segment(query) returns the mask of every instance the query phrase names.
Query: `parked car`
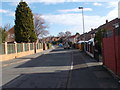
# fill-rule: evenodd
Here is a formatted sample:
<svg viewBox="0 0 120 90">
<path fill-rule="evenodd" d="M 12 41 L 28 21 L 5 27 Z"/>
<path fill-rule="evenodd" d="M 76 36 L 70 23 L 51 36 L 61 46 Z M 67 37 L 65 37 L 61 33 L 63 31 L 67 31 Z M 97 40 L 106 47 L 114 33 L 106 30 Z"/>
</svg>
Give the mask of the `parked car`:
<svg viewBox="0 0 120 90">
<path fill-rule="evenodd" d="M 64 49 L 70 49 L 70 45 L 67 43 L 64 44 Z"/>
<path fill-rule="evenodd" d="M 62 47 L 63 47 L 63 44 L 61 43 L 57 46 Z"/>
</svg>

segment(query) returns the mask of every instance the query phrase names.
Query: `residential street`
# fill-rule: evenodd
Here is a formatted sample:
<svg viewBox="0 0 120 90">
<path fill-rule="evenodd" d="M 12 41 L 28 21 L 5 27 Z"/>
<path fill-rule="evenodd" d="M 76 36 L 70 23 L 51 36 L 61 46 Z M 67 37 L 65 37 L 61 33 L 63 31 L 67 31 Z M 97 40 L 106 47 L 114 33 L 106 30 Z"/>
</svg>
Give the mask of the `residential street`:
<svg viewBox="0 0 120 90">
<path fill-rule="evenodd" d="M 51 51 L 49 50 L 43 52 L 44 54 L 39 53 L 32 55 L 27 56 L 16 59 L 14 59 L 10 61 L 3 62 L 2 75 L 2 79 L 3 88 L 117 88 L 119 87 L 120 89 L 120 85 L 117 80 L 113 78 L 113 77 L 102 65 L 102 63 L 99 63 L 85 54 L 85 53 L 75 49 L 65 50 L 62 48 L 57 48 Z"/>
</svg>

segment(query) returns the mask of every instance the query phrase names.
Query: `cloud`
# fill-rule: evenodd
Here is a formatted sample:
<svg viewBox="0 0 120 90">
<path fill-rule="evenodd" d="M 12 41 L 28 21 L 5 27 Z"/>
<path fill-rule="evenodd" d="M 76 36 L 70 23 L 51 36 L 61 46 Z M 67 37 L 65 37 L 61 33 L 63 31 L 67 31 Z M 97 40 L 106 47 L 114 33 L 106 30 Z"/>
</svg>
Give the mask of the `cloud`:
<svg viewBox="0 0 120 90">
<path fill-rule="evenodd" d="M 110 12 L 105 16 L 106 19 L 111 20 L 118 17 L 118 1 L 111 1 L 113 2 L 108 2 L 108 4 L 107 8 L 112 8 Z"/>
<path fill-rule="evenodd" d="M 111 8 L 118 7 L 118 1 L 110 1 L 112 2 L 108 2 L 108 4 L 107 8 Z"/>
<path fill-rule="evenodd" d="M 102 4 L 97 2 L 93 3 L 94 6 L 102 6 Z"/>
<path fill-rule="evenodd" d="M 46 4 L 54 4 L 58 3 L 71 2 L 111 2 L 108 0 L 95 0 L 97 1 L 93 0 L 24 0 L 22 1 L 31 2 L 38 2 Z M 19 2 L 20 0 L 19 1 L 13 0 L 5 0 L 1 2 Z M 110 0 L 113 1 L 119 1 L 117 0 Z"/>
<path fill-rule="evenodd" d="M 114 9 L 109 12 L 105 18 L 109 20 L 111 20 L 118 17 L 118 7 L 115 7 Z"/>
<path fill-rule="evenodd" d="M 59 12 L 66 12 L 65 14 L 52 15 L 52 14 L 42 16 L 46 21 L 53 24 L 53 25 L 55 24 L 59 24 L 68 26 L 72 27 L 68 29 L 73 33 L 77 32 L 82 33 L 82 18 L 81 14 L 74 14 L 70 13 L 68 14 L 67 12 L 79 12 L 79 9 L 75 8 L 76 9 L 71 9 L 59 10 Z M 113 19 L 117 18 L 118 14 L 118 10 L 117 8 L 118 4 L 115 0 L 115 2 L 109 2 L 107 7 L 111 8 L 111 11 L 105 16 L 94 15 L 94 16 L 85 15 L 85 31 L 87 32 L 91 30 L 91 28 L 96 28 L 101 25 L 105 23 L 106 19 L 110 20 L 109 21 Z M 79 0 L 33 0 L 30 2 L 41 2 L 47 4 L 51 4 L 51 3 L 55 4 L 56 3 L 68 2 L 72 1 L 70 2 L 81 1 Z M 4 13 L 8 13 L 9 16 L 10 12 L 7 10 L 1 10 L 0 12 Z M 93 9 L 90 8 L 86 9 L 86 11 L 93 11 L 91 10 Z M 10 15 L 14 15 L 14 13 L 10 13 L 12 14 Z M 26 0 L 26 2 L 28 1 L 30 0 Z"/>
<path fill-rule="evenodd" d="M 78 33 L 79 32 L 82 33 L 82 21 L 81 14 L 60 14 L 58 15 L 46 15 L 42 17 L 50 23 L 56 24 L 60 24 L 68 26 L 71 26 L 69 27 L 73 26 L 74 27 L 69 29 L 73 34 L 76 29 Z M 99 24 L 100 26 L 101 20 L 100 21 L 101 17 L 99 16 L 86 16 L 85 14 L 85 29 L 87 33 L 91 28 L 94 28 L 98 26 Z"/>
<path fill-rule="evenodd" d="M 15 16 L 15 12 L 9 11 L 11 10 L 0 9 L 0 13 L 3 13 L 7 15 L 8 16 Z"/>
<path fill-rule="evenodd" d="M 72 9 L 70 9 L 58 10 L 58 12 L 66 13 L 71 12 L 80 12 L 80 9 L 76 8 Z M 92 11 L 92 8 L 84 8 L 84 11 Z"/>
<path fill-rule="evenodd" d="M 15 6 L 16 6 L 20 3 L 18 2 L 11 2 L 10 5 Z"/>
<path fill-rule="evenodd" d="M 53 24 L 57 24 L 66 25 L 66 27 L 70 27 L 69 26 L 72 28 L 69 28 L 69 32 L 70 31 L 73 33 L 78 32 L 82 34 L 82 16 L 79 12 L 79 14 L 77 13 L 71 14 L 73 13 L 63 13 L 65 14 L 51 15 L 53 14 L 47 15 L 42 16 L 46 21 Z M 91 28 L 96 28 L 105 23 L 106 19 L 109 21 L 110 21 L 118 17 L 118 8 L 116 7 L 114 7 L 109 13 L 104 16 L 94 15 L 95 16 L 84 15 L 85 27 L 85 31 L 87 32 L 91 30 Z M 70 12 L 75 10 L 67 10 L 64 12 Z M 64 31 L 67 29 L 63 30 Z"/>
<path fill-rule="evenodd" d="M 0 13 L 5 13 L 10 12 L 8 10 L 0 9 Z"/>
<path fill-rule="evenodd" d="M 10 12 L 9 11 L 8 16 L 15 16 L 15 12 Z"/>
</svg>

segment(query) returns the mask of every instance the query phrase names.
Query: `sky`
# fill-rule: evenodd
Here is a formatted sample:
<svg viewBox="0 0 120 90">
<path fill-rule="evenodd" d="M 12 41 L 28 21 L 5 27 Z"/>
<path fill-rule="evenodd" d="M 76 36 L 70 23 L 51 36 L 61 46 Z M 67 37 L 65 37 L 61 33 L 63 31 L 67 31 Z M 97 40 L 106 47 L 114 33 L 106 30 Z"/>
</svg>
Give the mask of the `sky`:
<svg viewBox="0 0 120 90">
<path fill-rule="evenodd" d="M 94 29 L 105 23 L 107 19 L 109 21 L 114 19 L 118 17 L 118 1 L 116 0 L 109 0 L 109 3 L 108 0 L 104 0 L 104 3 L 103 0 L 24 0 L 22 1 L 26 1 L 31 9 L 33 14 L 38 14 L 42 15 L 42 18 L 44 18 L 46 22 L 49 27 L 48 29 L 50 34 L 48 35 L 52 35 L 57 36 L 59 32 L 62 32 L 69 31 L 73 34 L 75 34 L 77 32 L 81 34 L 83 33 L 83 28 L 82 13 L 81 9 L 78 9 L 78 7 L 83 7 L 84 17 L 85 32 L 87 32 L 91 30 L 92 27 Z M 17 0 L 2 0 L 0 4 L 0 22 L 0 26 L 4 27 L 6 24 L 10 24 L 12 28 L 12 26 L 14 26 L 15 15 L 15 11 L 18 4 L 20 0 L 18 0 L 18 2 L 15 1 Z"/>
</svg>

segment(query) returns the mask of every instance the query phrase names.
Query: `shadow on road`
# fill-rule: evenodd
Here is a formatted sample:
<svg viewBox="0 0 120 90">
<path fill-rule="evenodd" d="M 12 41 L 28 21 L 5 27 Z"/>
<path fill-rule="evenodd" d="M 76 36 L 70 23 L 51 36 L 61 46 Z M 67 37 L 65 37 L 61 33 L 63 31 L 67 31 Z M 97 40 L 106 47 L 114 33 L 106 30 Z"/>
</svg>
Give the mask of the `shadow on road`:
<svg viewBox="0 0 120 90">
<path fill-rule="evenodd" d="M 34 58 L 29 61 L 25 62 L 25 63 L 20 65 L 14 68 L 22 68 L 37 67 L 45 67 L 60 66 L 69 66 L 70 65 L 69 62 L 70 64 L 71 54 L 71 50 L 67 51 L 69 50 L 65 50 L 62 48 L 58 48 L 54 50 L 53 50 L 47 54 L 44 54 L 36 58 Z M 28 57 L 27 59 L 29 59 Z"/>
<path fill-rule="evenodd" d="M 73 69 L 72 71 L 69 70 L 57 71 L 46 73 L 30 73 L 22 74 L 18 77 L 16 78 L 4 85 L 3 86 L 2 88 L 118 88 L 119 86 L 119 85 L 113 78 L 110 73 L 107 72 L 106 69 L 101 66 L 93 66 L 88 68 L 88 67 L 76 69 Z M 71 75 L 70 73 L 71 72 Z"/>
<path fill-rule="evenodd" d="M 22 74 L 18 77 L 4 85 L 2 88 L 66 88 L 68 76 L 68 71 L 55 71 L 57 72 L 45 73 L 38 73 L 26 74 Z"/>
<path fill-rule="evenodd" d="M 102 65 L 99 65 L 93 64 L 97 62 L 96 61 L 88 56 L 84 53 L 77 50 L 69 50 L 57 49 L 59 50 L 54 50 L 48 54 L 45 54 L 32 60 L 25 63 L 14 68 L 18 69 L 22 68 L 27 69 L 25 68 L 30 68 L 34 71 L 28 71 L 24 72 L 19 76 L 16 78 L 7 83 L 8 84 L 3 85 L 3 88 L 118 88 L 120 85 L 112 76 Z M 65 68 L 66 66 L 70 66 L 71 65 L 71 59 L 73 62 L 73 70 L 70 69 L 70 67 L 69 68 Z M 71 53 L 72 52 L 74 53 Z M 39 68 L 36 68 L 37 67 Z M 33 68 L 35 69 L 32 69 Z M 41 69 L 42 68 L 44 69 Z"/>
</svg>

